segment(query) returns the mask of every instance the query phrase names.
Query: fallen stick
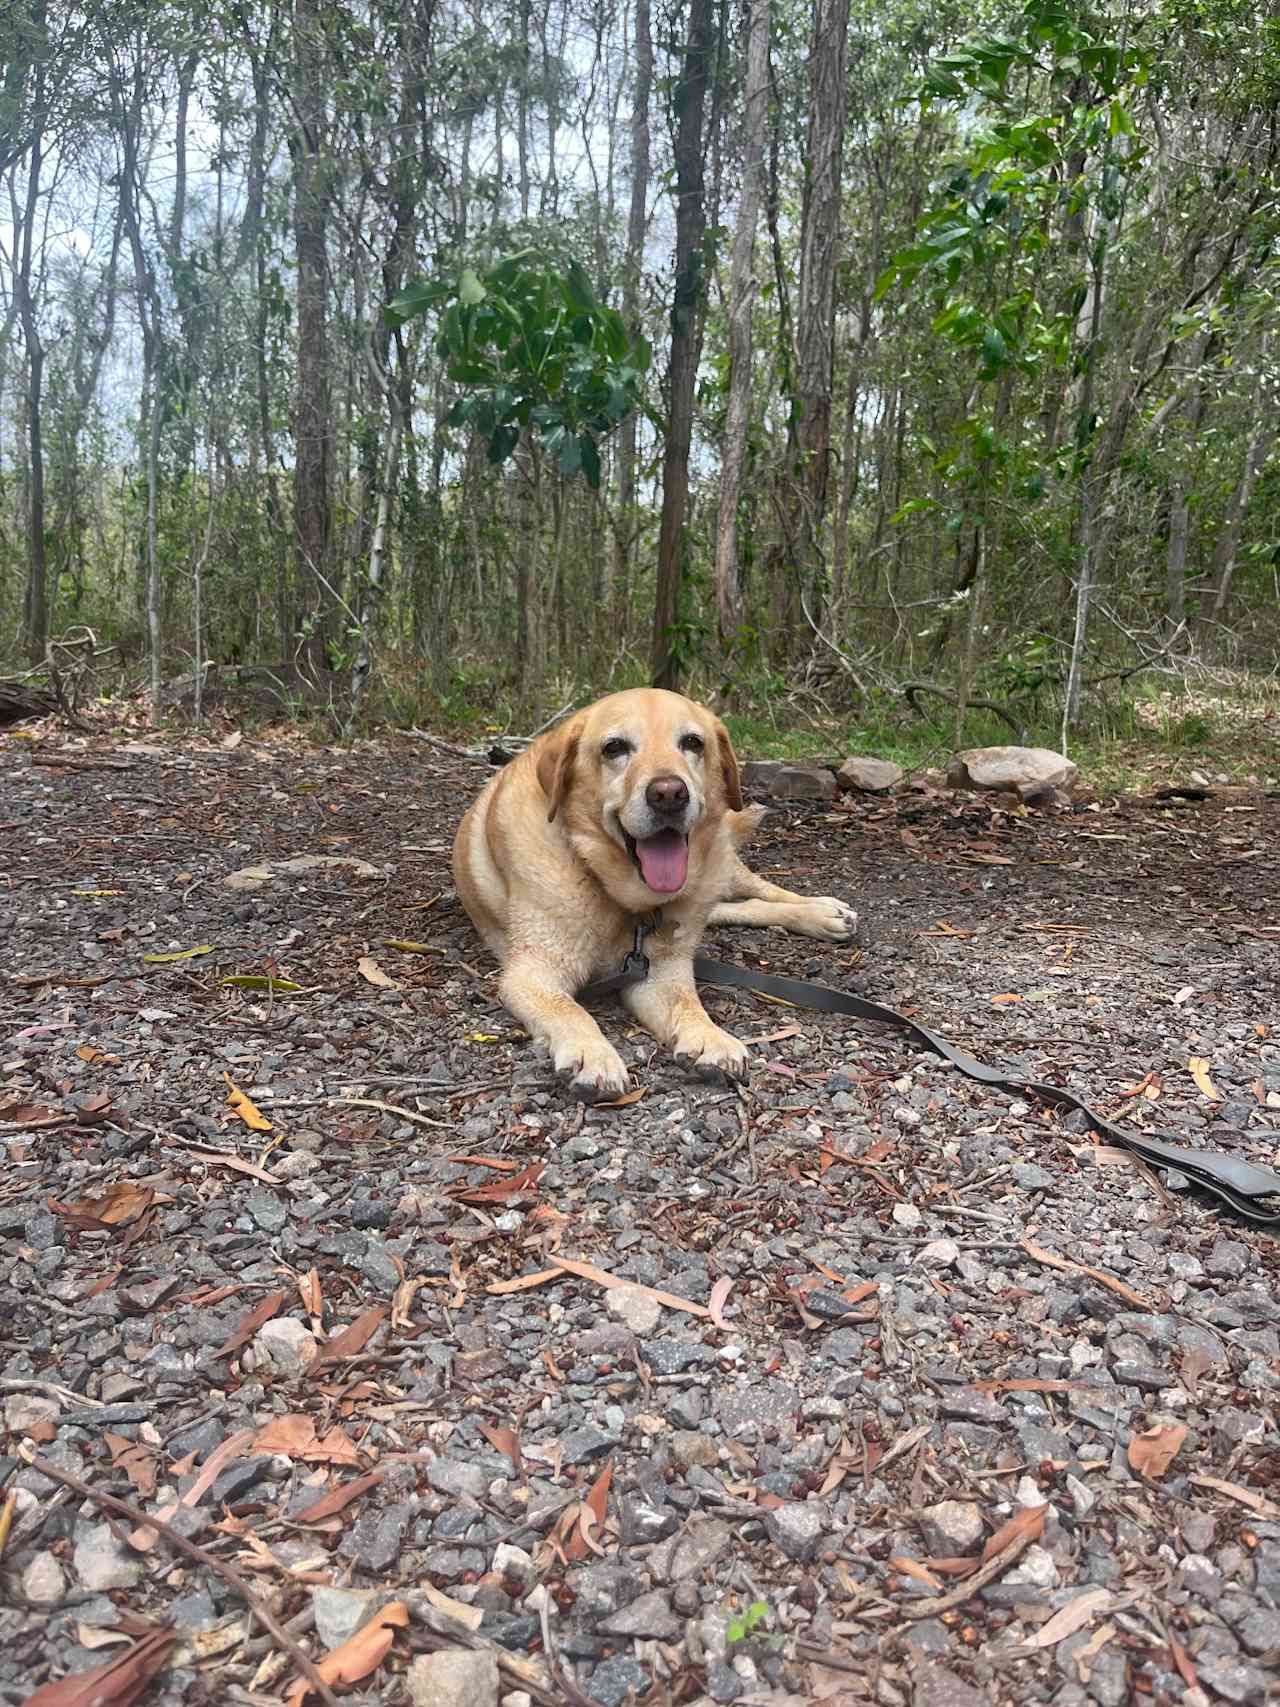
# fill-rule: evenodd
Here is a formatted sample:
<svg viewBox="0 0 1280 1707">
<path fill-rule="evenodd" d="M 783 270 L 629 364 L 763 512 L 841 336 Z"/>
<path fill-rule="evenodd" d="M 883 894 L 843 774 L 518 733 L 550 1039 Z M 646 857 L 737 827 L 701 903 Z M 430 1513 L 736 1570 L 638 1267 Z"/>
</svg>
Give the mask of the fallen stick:
<svg viewBox="0 0 1280 1707">
<path fill-rule="evenodd" d="M 312 1661 L 266 1606 L 258 1599 L 241 1573 L 206 1549 L 191 1541 L 161 1518 L 147 1513 L 132 1503 L 102 1492 L 59 1466 L 39 1457 L 33 1457 L 29 1463 L 35 1471 L 70 1488 L 103 1509 L 127 1518 L 137 1526 L 145 1526 L 156 1530 L 174 1548 L 217 1574 L 239 1594 L 253 1616 L 271 1635 L 292 1661 L 327 1707 L 341 1706 Z"/>
</svg>

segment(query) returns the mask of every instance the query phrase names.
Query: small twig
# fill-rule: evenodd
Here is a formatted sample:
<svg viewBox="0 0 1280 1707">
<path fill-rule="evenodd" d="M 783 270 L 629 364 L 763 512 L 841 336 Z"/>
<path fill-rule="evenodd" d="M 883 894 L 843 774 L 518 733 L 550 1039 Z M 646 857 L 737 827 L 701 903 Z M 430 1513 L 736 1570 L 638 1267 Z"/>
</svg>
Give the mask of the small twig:
<svg viewBox="0 0 1280 1707">
<path fill-rule="evenodd" d="M 19 1378 L 0 1378 L 0 1392 L 34 1391 L 46 1394 L 66 1404 L 78 1407 L 101 1408 L 105 1402 L 85 1396 L 59 1383 L 37 1379 Z"/>
<path fill-rule="evenodd" d="M 452 1123 L 432 1119 L 398 1105 L 377 1099 L 346 1097 L 334 1097 L 331 1101 L 337 1105 L 365 1107 L 397 1115 L 413 1123 L 436 1129 L 453 1130 Z"/>
<path fill-rule="evenodd" d="M 910 1621 L 936 1617 L 961 1605 L 981 1589 L 1004 1573 L 1031 1544 L 1035 1537 L 1030 1531 L 1017 1538 L 1005 1549 L 978 1569 L 957 1588 L 944 1595 L 914 1602 L 899 1608 L 899 1618 Z"/>
<path fill-rule="evenodd" d="M 106 1511 L 113 1512 L 138 1525 L 154 1529 L 174 1548 L 217 1574 L 238 1593 L 255 1619 L 265 1627 L 328 1707 L 340 1707 L 339 1702 L 312 1661 L 264 1603 L 258 1599 L 241 1573 L 205 1548 L 191 1541 L 164 1520 L 129 1502 L 103 1492 L 51 1462 L 37 1456 L 29 1462 L 35 1471 L 70 1488 Z"/>
</svg>

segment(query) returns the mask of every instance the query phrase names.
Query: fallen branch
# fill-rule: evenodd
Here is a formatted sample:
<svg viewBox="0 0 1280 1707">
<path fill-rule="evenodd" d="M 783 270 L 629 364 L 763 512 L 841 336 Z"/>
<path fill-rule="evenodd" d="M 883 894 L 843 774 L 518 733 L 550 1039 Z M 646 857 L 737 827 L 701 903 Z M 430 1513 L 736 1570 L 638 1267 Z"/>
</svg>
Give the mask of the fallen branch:
<svg viewBox="0 0 1280 1707">
<path fill-rule="evenodd" d="M 134 1524 L 156 1530 L 173 1548 L 219 1575 L 242 1599 L 252 1615 L 270 1634 L 292 1661 L 327 1707 L 340 1707 L 339 1702 L 309 1657 L 252 1590 L 241 1573 L 205 1548 L 189 1540 L 164 1520 L 146 1512 L 136 1505 L 103 1492 L 51 1462 L 34 1456 L 29 1465 L 38 1473 L 71 1489 L 101 1508 L 126 1518 Z"/>
<path fill-rule="evenodd" d="M 938 1616 L 961 1605 L 989 1583 L 1001 1576 L 1037 1538 L 1037 1532 L 1027 1531 L 1018 1537 L 1006 1548 L 980 1567 L 957 1588 L 944 1595 L 916 1601 L 898 1608 L 898 1616 L 907 1621 L 915 1621 Z"/>
<path fill-rule="evenodd" d="M 917 703 L 916 696 L 921 693 L 930 693 L 954 706 L 959 704 L 958 697 L 949 690 L 922 682 L 908 682 L 902 685 L 903 696 L 915 714 L 922 717 L 926 714 Z M 999 703 L 988 699 L 968 698 L 965 703 L 967 709 L 983 709 L 991 712 L 1003 720 L 1011 729 L 1020 744 L 1025 738 L 1025 727 L 1019 723 L 1007 709 Z"/>
</svg>

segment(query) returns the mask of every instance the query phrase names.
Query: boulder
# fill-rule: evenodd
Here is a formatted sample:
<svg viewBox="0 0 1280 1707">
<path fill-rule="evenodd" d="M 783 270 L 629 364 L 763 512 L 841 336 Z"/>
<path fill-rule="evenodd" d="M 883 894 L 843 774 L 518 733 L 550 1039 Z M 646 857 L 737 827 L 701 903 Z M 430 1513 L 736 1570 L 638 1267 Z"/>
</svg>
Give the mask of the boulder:
<svg viewBox="0 0 1280 1707">
<path fill-rule="evenodd" d="M 902 768 L 891 761 L 867 757 L 853 756 L 845 760 L 836 773 L 837 784 L 841 789 L 875 794 L 886 793 L 902 782 L 904 775 Z"/>
<path fill-rule="evenodd" d="M 1022 798 L 1041 797 L 1046 789 L 1069 788 L 1078 773 L 1078 767 L 1071 761 L 1049 749 L 1014 746 L 996 746 L 961 751 L 954 756 L 948 768 L 947 781 L 950 787 L 957 789 L 1016 791 Z"/>
<path fill-rule="evenodd" d="M 784 760 L 747 761 L 741 768 L 741 780 L 744 791 L 769 798 L 830 801 L 838 795 L 835 774 L 828 767 L 790 763 Z"/>
</svg>

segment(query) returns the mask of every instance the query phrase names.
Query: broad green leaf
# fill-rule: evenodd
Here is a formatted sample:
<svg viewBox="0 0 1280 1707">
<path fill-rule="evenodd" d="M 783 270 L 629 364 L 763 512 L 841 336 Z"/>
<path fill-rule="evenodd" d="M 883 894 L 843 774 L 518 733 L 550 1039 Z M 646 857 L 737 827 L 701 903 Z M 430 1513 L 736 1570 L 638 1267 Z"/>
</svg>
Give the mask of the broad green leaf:
<svg viewBox="0 0 1280 1707">
<path fill-rule="evenodd" d="M 473 269 L 467 268 L 462 271 L 459 283 L 459 297 L 463 304 L 469 306 L 477 306 L 485 300 L 487 293 L 485 287 Z"/>
</svg>

